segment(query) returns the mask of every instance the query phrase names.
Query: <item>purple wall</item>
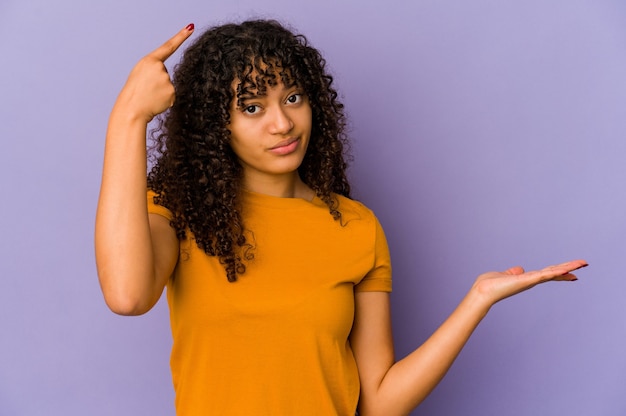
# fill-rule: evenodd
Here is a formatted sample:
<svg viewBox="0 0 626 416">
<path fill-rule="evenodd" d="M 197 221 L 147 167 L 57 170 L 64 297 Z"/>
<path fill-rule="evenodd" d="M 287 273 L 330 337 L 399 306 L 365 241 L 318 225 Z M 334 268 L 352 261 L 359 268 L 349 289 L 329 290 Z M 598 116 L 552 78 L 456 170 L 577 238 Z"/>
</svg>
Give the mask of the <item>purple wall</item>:
<svg viewBox="0 0 626 416">
<path fill-rule="evenodd" d="M 0 4 L 0 135 L 3 145 L 0 154 L 0 257 L 0 415 L 173 415 L 168 357 L 171 342 L 166 306 L 162 301 L 149 315 L 125 319 L 107 311 L 98 288 L 93 255 L 93 227 L 107 117 L 116 95 L 135 61 L 192 20 L 199 27 L 251 16 L 278 17 L 303 31 L 328 59 L 350 114 L 356 159 L 351 172 L 358 197 L 376 211 L 387 232 L 394 262 L 393 321 L 399 357 L 421 343 L 455 306 L 478 273 L 519 264 L 532 268 L 580 256 L 592 263 L 574 284 L 549 284 L 495 306 L 446 378 L 414 415 L 626 415 L 626 309 L 623 297 L 626 287 L 621 264 L 626 246 L 626 8 L 622 0 L 434 1 L 405 2 L 263 0 L 110 1 L 95 3 L 81 1 L 3 0 Z"/>
</svg>

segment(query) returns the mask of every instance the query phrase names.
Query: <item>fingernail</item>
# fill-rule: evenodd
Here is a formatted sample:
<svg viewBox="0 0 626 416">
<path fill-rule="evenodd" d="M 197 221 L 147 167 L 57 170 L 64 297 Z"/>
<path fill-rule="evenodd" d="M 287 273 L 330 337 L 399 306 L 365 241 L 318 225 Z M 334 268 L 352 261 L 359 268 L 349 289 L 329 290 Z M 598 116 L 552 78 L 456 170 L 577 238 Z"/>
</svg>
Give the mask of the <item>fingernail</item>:
<svg viewBox="0 0 626 416">
<path fill-rule="evenodd" d="M 575 278 L 570 281 L 577 281 L 578 279 L 579 278 Z"/>
<path fill-rule="evenodd" d="M 190 24 L 186 26 L 186 30 L 191 31 L 194 29 L 194 23 L 190 23 Z"/>
</svg>

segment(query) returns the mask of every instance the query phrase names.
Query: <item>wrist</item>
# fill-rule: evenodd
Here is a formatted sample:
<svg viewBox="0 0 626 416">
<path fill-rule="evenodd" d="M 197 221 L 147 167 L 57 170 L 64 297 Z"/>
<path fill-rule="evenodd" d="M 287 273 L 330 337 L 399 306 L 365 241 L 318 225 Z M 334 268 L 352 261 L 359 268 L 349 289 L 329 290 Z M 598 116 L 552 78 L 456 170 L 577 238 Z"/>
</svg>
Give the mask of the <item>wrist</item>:
<svg viewBox="0 0 626 416">
<path fill-rule="evenodd" d="M 130 106 L 121 105 L 120 103 L 116 103 L 112 110 L 110 117 L 110 121 L 118 122 L 126 124 L 135 124 L 143 126 L 145 128 L 149 124 L 153 117 L 136 110 L 134 107 Z"/>
<path fill-rule="evenodd" d="M 149 106 L 140 99 L 137 99 L 139 95 L 137 92 L 132 89 L 126 89 L 126 88 L 121 91 L 114 104 L 111 114 L 111 116 L 126 122 L 139 122 L 147 125 L 154 117 L 155 114 L 150 111 Z"/>
<path fill-rule="evenodd" d="M 494 303 L 487 294 L 480 290 L 480 289 L 477 285 L 473 285 L 468 292 L 465 297 L 463 301 L 466 305 L 478 315 L 482 318 L 487 314 Z"/>
</svg>

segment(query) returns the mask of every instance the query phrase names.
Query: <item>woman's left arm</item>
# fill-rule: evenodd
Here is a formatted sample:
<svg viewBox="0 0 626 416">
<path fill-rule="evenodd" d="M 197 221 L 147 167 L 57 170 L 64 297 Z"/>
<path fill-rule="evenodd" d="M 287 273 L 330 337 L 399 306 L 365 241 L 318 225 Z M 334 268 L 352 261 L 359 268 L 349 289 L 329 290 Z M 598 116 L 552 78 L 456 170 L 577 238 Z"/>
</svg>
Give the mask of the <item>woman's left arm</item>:
<svg viewBox="0 0 626 416">
<path fill-rule="evenodd" d="M 407 414 L 421 403 L 444 376 L 476 327 L 495 303 L 546 281 L 574 281 L 577 277 L 570 272 L 588 265 L 583 259 L 552 266 L 536 271 L 526 272 L 520 267 L 514 267 L 503 272 L 489 272 L 478 277 L 470 290 L 454 311 L 434 333 L 418 348 L 400 361 L 395 362 L 391 329 L 389 294 L 384 292 L 359 292 L 355 294 L 355 319 L 350 338 L 351 345 L 357 362 L 361 384 L 361 395 L 359 403 L 359 414 L 363 416 L 382 415 L 387 416 Z"/>
</svg>

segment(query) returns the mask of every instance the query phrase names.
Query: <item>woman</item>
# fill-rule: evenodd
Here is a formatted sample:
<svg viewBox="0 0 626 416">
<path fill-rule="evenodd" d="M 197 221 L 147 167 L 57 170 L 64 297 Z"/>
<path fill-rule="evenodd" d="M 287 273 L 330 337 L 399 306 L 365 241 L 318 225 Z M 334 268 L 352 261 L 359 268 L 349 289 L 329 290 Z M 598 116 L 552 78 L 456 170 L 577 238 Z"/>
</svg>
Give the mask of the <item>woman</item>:
<svg viewBox="0 0 626 416">
<path fill-rule="evenodd" d="M 271 21 L 254 21 L 211 28 L 188 48 L 171 82 L 163 63 L 194 31 L 191 24 L 139 62 L 132 71 L 112 110 L 107 134 L 102 185 L 96 221 L 96 255 L 100 283 L 108 306 L 116 313 L 128 315 L 144 314 L 156 303 L 166 286 L 174 341 L 171 363 L 178 415 L 249 415 L 254 414 L 355 415 L 390 415 L 407 414 L 423 400 L 444 375 L 479 322 L 496 302 L 547 280 L 577 280 L 571 271 L 587 265 L 582 259 L 527 273 L 520 267 L 480 275 L 455 311 L 424 344 L 402 360 L 395 362 L 390 323 L 391 268 L 384 233 L 372 211 L 349 198 L 349 185 L 345 175 L 343 113 L 319 52 L 307 44 L 306 39 Z M 169 109 L 162 118 L 157 141 L 158 156 L 146 182 L 146 130 L 149 120 Z"/>
</svg>

